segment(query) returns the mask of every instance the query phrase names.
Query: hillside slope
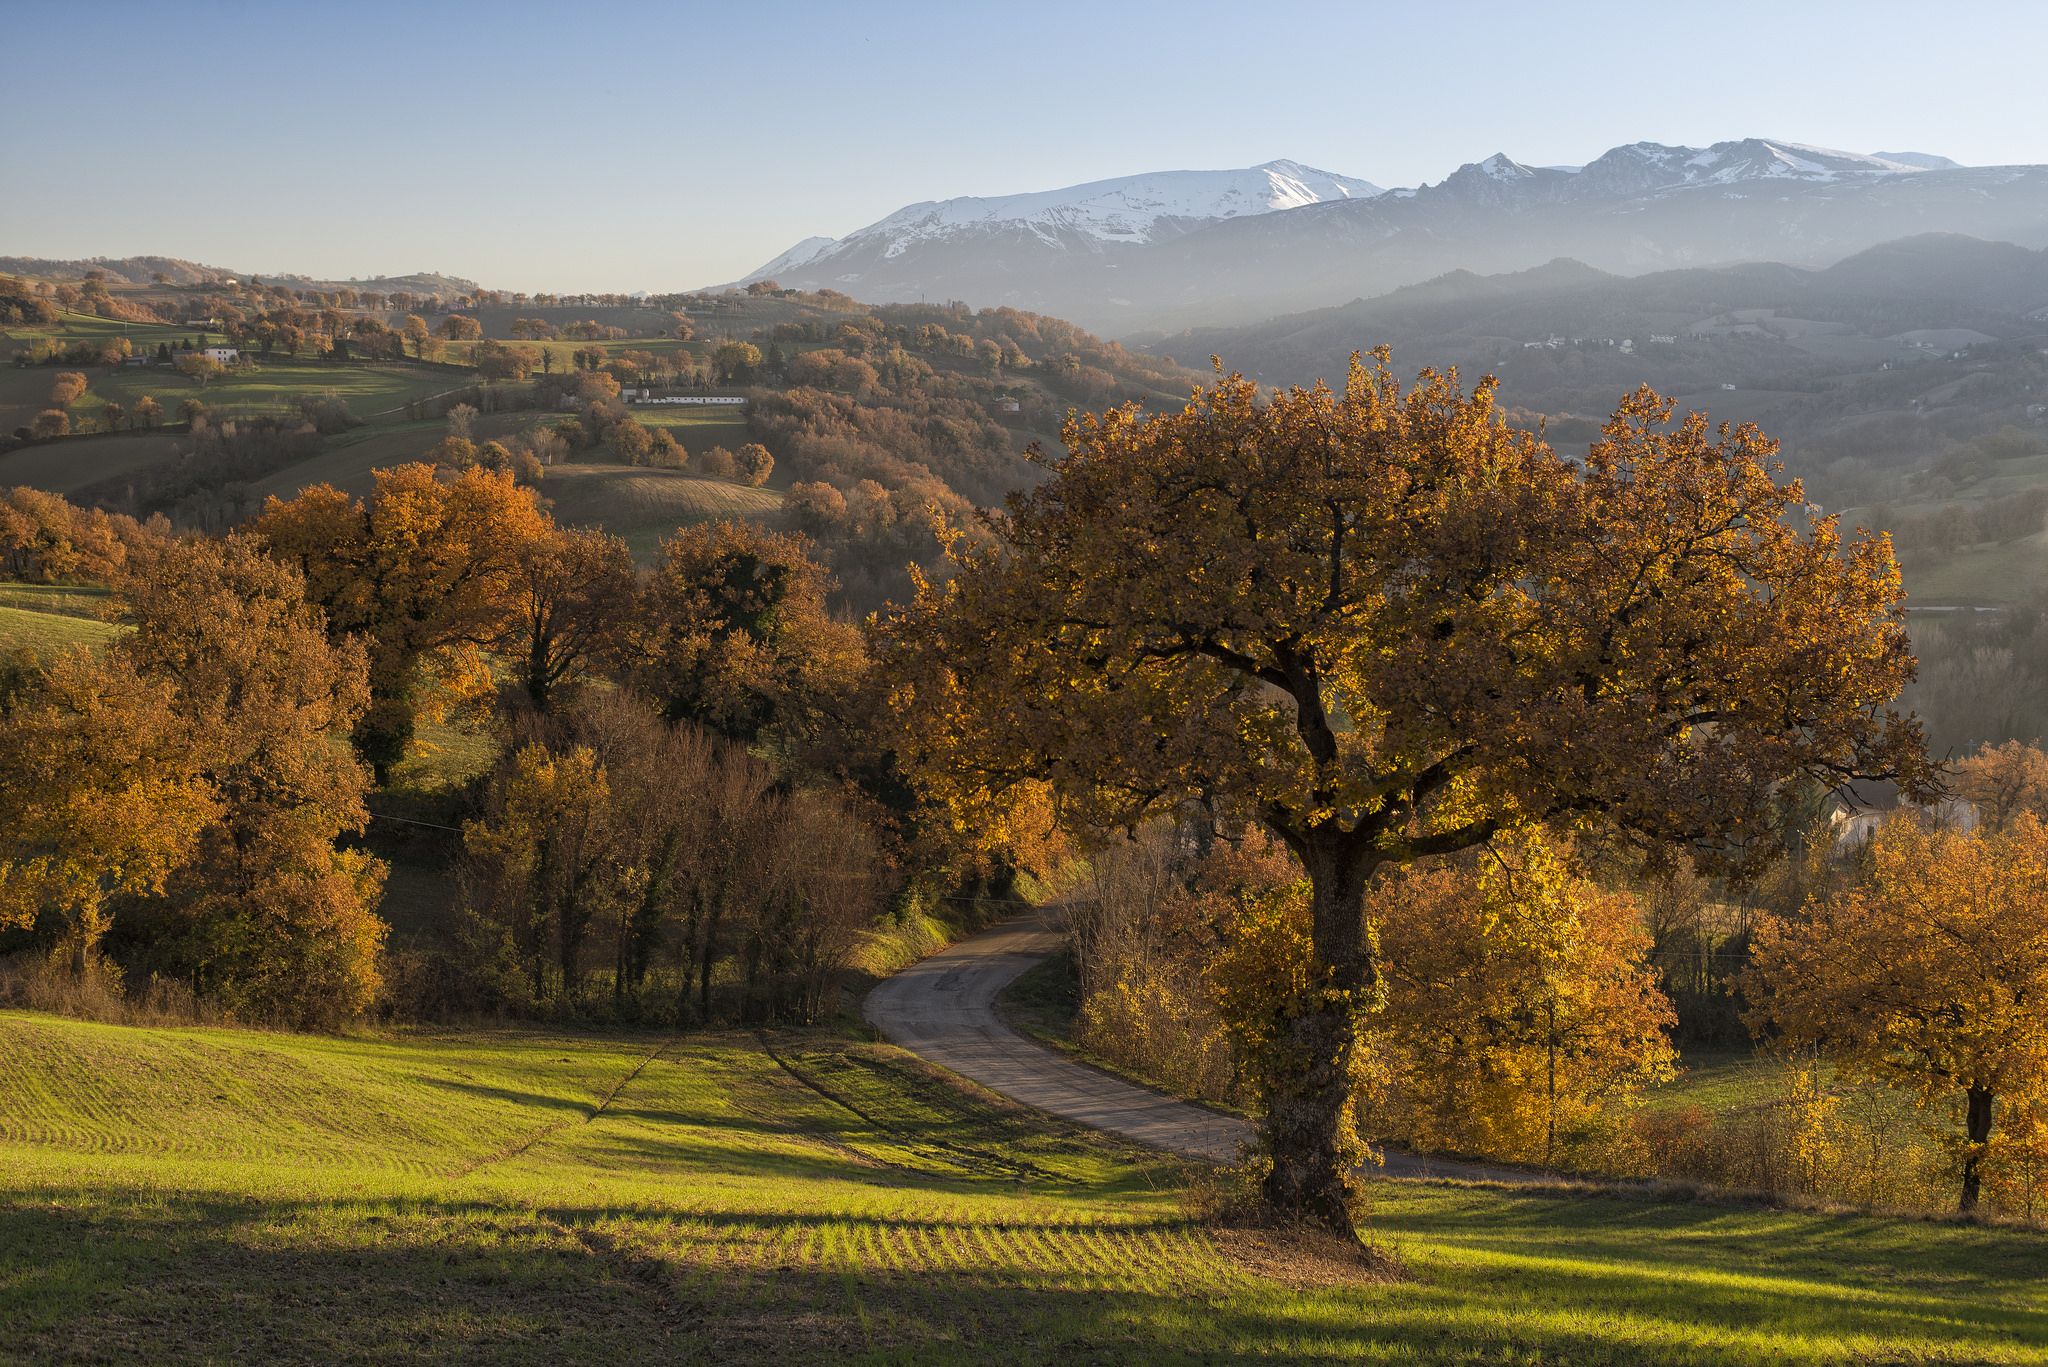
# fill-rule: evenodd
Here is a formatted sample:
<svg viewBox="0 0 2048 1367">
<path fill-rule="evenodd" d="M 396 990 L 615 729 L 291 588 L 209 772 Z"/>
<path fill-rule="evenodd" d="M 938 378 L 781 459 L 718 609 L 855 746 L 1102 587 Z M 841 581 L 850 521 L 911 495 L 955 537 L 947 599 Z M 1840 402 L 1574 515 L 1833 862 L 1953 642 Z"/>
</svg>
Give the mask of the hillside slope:
<svg viewBox="0 0 2048 1367">
<path fill-rule="evenodd" d="M 1422 1274 L 1413 1283 L 1344 1285 L 1345 1266 L 1272 1232 L 1213 1234 L 1181 1215 L 1171 1166 L 970 1093 L 893 1050 L 825 1032 L 605 1040 L 525 1030 L 338 1039 L 215 1030 L 120 1028 L 0 1011 L 0 1342 L 9 1361 L 213 1362 L 232 1355 L 309 1361 L 957 1363 L 1204 1362 L 1246 1357 L 1323 1361 L 1733 1363 L 1904 1360 L 2038 1361 L 2047 1343 L 2040 1240 L 2027 1231 L 1392 1183 L 1376 1188 L 1370 1228 Z"/>
<path fill-rule="evenodd" d="M 1569 259 L 1494 277 L 1462 271 L 1376 297 L 1236 328 L 1196 329 L 1151 344 L 1151 351 L 1184 357 L 1213 354 L 1271 385 L 1342 379 L 1351 353 L 1388 344 L 1400 369 L 1458 366 L 1469 382 L 1489 373 L 1499 379 L 1501 400 L 1529 427 L 1546 415 L 1548 435 L 1566 450 L 1581 450 L 1621 396 L 1644 383 L 1717 420 L 1755 421 L 1782 444 L 1789 470 L 1807 481 L 1811 498 L 1830 508 L 2013 492 L 1988 468 L 1940 487 L 1933 467 L 1956 448 L 2011 427 L 2024 445 L 2048 442 L 2048 318 L 2034 316 L 2048 303 L 2048 252 L 1950 234 L 1925 234 L 1879 245 L 1819 271 L 1765 263 L 1624 277 Z"/>
</svg>

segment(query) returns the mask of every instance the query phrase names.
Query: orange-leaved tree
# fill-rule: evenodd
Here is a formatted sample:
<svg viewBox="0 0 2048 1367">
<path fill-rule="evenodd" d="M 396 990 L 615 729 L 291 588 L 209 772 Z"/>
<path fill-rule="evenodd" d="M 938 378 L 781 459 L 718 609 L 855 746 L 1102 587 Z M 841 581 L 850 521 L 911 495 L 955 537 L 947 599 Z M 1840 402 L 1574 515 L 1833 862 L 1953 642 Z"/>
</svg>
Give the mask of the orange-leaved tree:
<svg viewBox="0 0 2048 1367">
<path fill-rule="evenodd" d="M 1773 1031 L 1788 1046 L 1819 1046 L 1846 1075 L 1910 1090 L 1926 1105 L 1948 1105 L 1960 1120 L 1961 1208 L 1975 1208 L 2000 1102 L 2009 1107 L 2041 1096 L 2048 1085 L 2048 827 L 2024 812 L 1998 831 L 1981 834 L 1933 828 L 1905 815 L 1887 821 L 1870 842 L 1865 873 L 1855 886 L 1760 927 L 1744 991 L 1757 1004 L 1748 1017 L 1753 1029 Z"/>
<path fill-rule="evenodd" d="M 2002 830 L 2024 811 L 2040 818 L 2048 815 L 2048 757 L 2035 745 L 2009 740 L 1998 747 L 1985 743 L 1976 754 L 1953 763 L 1955 793 L 1975 805 L 1980 822 L 1991 831 Z"/>
<path fill-rule="evenodd" d="M 667 719 L 692 721 L 728 737 L 751 742 L 770 730 L 786 737 L 813 729 L 816 708 L 861 671 L 858 635 L 827 616 L 824 597 L 832 586 L 828 574 L 810 558 L 808 537 L 770 532 L 746 522 L 720 521 L 682 529 L 664 542 L 643 593 L 627 654 L 636 683 L 661 705 Z"/>
<path fill-rule="evenodd" d="M 552 521 L 536 507 L 532 491 L 516 487 L 511 474 L 474 467 L 440 480 L 432 466 L 415 464 L 375 472 L 375 491 L 361 502 L 328 485 L 312 487 L 288 503 L 272 497 L 251 525 L 275 554 L 304 573 L 308 599 L 324 608 L 331 634 L 362 634 L 368 641 L 371 700 L 354 730 L 355 744 L 381 784 L 407 751 L 422 704 L 422 664 L 459 665 L 459 650 L 500 640 L 515 612 L 527 549 L 552 532 Z"/>
<path fill-rule="evenodd" d="M 1931 780 L 1916 726 L 1887 709 L 1912 670 L 1895 563 L 1882 539 L 1844 547 L 1832 519 L 1795 532 L 1788 517 L 1804 495 L 1772 478 L 1773 444 L 1751 427 L 1711 430 L 1699 415 L 1670 425 L 1671 405 L 1646 389 L 1626 398 L 1582 464 L 1503 424 L 1489 380 L 1471 394 L 1431 370 L 1403 393 L 1382 350 L 1371 368 L 1356 357 L 1344 393 L 1298 388 L 1261 401 L 1255 384 L 1231 374 L 1170 415 L 1121 410 L 1069 418 L 1047 480 L 990 521 L 1000 546 L 959 550 L 951 580 L 922 586 L 913 609 L 878 628 L 874 645 L 892 681 L 902 762 L 967 825 L 1023 779 L 1052 783 L 1071 823 L 1109 828 L 1198 799 L 1262 822 L 1302 860 L 1313 886 L 1314 990 L 1289 994 L 1275 1028 L 1291 1073 L 1268 1091 L 1269 1201 L 1347 1229 L 1351 1187 L 1340 1149 L 1359 1023 L 1380 995 L 1379 957 L 1367 932 L 1366 895 L 1379 869 L 1468 848 L 1522 824 L 1594 817 L 1656 841 L 1695 842 L 1708 866 L 1747 875 L 1773 856 L 1778 785 L 1801 775 L 1829 785 L 1882 774 L 1919 793 Z"/>
<path fill-rule="evenodd" d="M 170 710 L 197 748 L 197 761 L 218 807 L 184 863 L 165 880 L 162 898 L 139 907 L 142 917 L 156 917 L 154 955 L 162 966 L 219 997 L 236 1016 L 329 1026 L 366 1008 L 379 983 L 374 960 L 387 928 L 375 914 L 385 868 L 365 850 L 340 847 L 337 837 L 366 827 L 369 776 L 344 742 L 368 702 L 368 666 L 361 641 L 329 642 L 321 610 L 306 601 L 301 573 L 265 554 L 254 537 L 173 541 L 120 579 L 125 618 L 135 628 L 110 647 L 108 656 L 172 687 Z"/>
<path fill-rule="evenodd" d="M 556 686 L 577 681 L 616 643 L 630 621 L 634 607 L 635 577 L 630 551 L 622 539 L 599 531 L 563 530 L 528 542 L 519 556 L 519 571 L 510 589 L 512 609 L 501 645 L 519 662 L 520 679 L 531 703 L 540 711 L 549 711 Z"/>
<path fill-rule="evenodd" d="M 22 695 L 9 698 L 0 725 L 0 770 L 9 777 L 0 787 L 0 929 L 35 927 L 40 916 L 55 916 L 74 973 L 84 973 L 111 921 L 116 898 L 159 891 L 170 873 L 189 859 L 200 832 L 221 810 L 202 768 L 204 740 L 177 716 L 169 683 L 145 676 L 123 660 L 94 661 L 82 648 L 55 658 Z"/>
</svg>

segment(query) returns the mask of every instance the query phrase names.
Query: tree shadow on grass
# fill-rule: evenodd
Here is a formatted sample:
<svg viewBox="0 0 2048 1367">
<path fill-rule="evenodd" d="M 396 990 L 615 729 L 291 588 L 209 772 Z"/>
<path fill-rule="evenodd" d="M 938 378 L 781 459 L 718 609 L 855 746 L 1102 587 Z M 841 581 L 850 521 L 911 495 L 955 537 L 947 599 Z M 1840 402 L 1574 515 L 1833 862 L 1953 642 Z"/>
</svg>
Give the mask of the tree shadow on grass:
<svg viewBox="0 0 2048 1367">
<path fill-rule="evenodd" d="M 1557 1240 L 1558 1197 L 1547 1226 L 1514 1210 L 1488 1230 L 1483 1210 L 1431 1212 L 1444 1242 L 1416 1245 L 1422 1282 L 1297 1293 L 1245 1274 L 1220 1257 L 1200 1229 L 1178 1220 L 1082 1225 L 1057 1220 L 901 1218 L 836 1214 L 699 1213 L 554 1203 L 519 1210 L 475 1201 L 303 1202 L 114 1198 L 79 1189 L 0 1205 L 0 1340 L 24 1362 L 102 1359 L 184 1362 L 238 1356 L 300 1361 L 659 1362 L 1183 1363 L 1262 1355 L 1299 1362 L 1392 1356 L 1420 1362 L 1700 1363 L 1850 1359 L 2036 1360 L 2048 1339 L 2048 1315 L 2023 1285 L 1955 1286 L 1946 1269 L 1897 1256 L 1888 1288 L 1828 1284 L 1802 1271 L 1720 1266 L 1714 1210 L 1680 1208 L 1664 1221 L 1623 1222 L 1610 1246 L 1585 1231 Z M 1667 1239 L 1697 1239 L 1653 1266 L 1626 1253 L 1648 1223 Z"/>
</svg>

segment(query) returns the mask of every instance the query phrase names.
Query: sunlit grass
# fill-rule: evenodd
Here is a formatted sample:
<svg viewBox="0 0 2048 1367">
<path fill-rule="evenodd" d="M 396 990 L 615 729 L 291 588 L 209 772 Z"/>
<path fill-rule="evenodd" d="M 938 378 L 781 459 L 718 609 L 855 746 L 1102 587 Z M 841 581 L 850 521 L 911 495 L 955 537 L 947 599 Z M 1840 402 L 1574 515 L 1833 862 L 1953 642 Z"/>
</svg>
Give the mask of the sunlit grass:
<svg viewBox="0 0 2048 1367">
<path fill-rule="evenodd" d="M 97 1026 L 13 1013 L 0 1020 L 0 1357 L 35 1362 L 90 1357 L 174 1362 L 266 1354 L 308 1360 L 959 1362 L 1188 1362 L 1233 1358 L 1484 1363 L 2041 1361 L 2048 1341 L 2041 1240 L 2023 1231 L 1395 1183 L 1378 1188 L 1369 1225 L 1421 1275 L 1412 1283 L 1298 1292 L 1243 1271 L 1180 1213 L 1172 1165 L 969 1093 L 895 1051 L 826 1032 L 637 1039 L 516 1030 L 347 1039 Z"/>
<path fill-rule="evenodd" d="M 0 652 L 27 646 L 40 656 L 47 657 L 76 644 L 96 650 L 111 640 L 120 629 L 114 625 L 93 619 L 13 606 L 0 606 Z"/>
</svg>

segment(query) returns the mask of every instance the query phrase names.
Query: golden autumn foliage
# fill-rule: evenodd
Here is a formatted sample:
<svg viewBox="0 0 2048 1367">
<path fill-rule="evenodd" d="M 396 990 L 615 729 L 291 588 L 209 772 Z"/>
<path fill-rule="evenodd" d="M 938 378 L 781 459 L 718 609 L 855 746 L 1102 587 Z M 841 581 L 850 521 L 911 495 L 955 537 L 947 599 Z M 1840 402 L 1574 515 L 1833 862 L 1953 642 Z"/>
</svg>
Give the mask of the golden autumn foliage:
<svg viewBox="0 0 2048 1367">
<path fill-rule="evenodd" d="M 527 739 L 501 764 L 486 793 L 483 816 L 465 824 L 462 935 L 499 1003 L 528 1010 L 603 1009 L 585 989 L 593 967 L 610 967 L 610 1011 L 619 1018 L 676 1022 L 715 1017 L 720 973 L 739 980 L 741 1014 L 810 1021 L 827 1010 L 841 974 L 872 922 L 888 883 L 888 867 L 867 828 L 833 795 L 781 792 L 769 767 L 737 745 L 721 744 L 692 726 L 667 724 L 631 693 L 590 689 L 558 712 L 520 718 Z"/>
<path fill-rule="evenodd" d="M 1469 848 L 1515 826 L 1598 817 L 1647 841 L 1691 844 L 1706 871 L 1753 875 L 1779 850 L 1774 794 L 1785 780 L 1887 776 L 1920 794 L 1930 775 L 1915 726 L 1887 709 L 1913 667 L 1896 615 L 1899 573 L 1882 538 L 1844 545 L 1831 518 L 1794 531 L 1799 486 L 1775 483 L 1771 443 L 1752 427 L 1712 429 L 1646 390 L 1627 396 L 1582 464 L 1504 425 L 1489 380 L 1471 394 L 1430 370 L 1404 392 L 1381 353 L 1373 367 L 1356 360 L 1341 396 L 1320 385 L 1261 400 L 1255 385 L 1232 374 L 1169 415 L 1122 410 L 1070 418 L 1048 478 L 990 521 L 1000 545 L 956 548 L 956 573 L 875 632 L 876 654 L 893 691 L 898 752 L 927 794 L 973 825 L 1024 779 L 1050 784 L 1074 825 L 1109 829 L 1194 799 L 1263 824 L 1299 857 L 1312 885 L 1313 947 L 1329 981 L 1301 998 L 1300 1077 L 1267 1119 L 1276 1157 L 1269 1198 L 1342 1226 L 1350 1195 L 1338 1148 L 1354 1037 L 1347 1004 L 1378 992 L 1378 957 L 1367 936 L 1366 891 L 1380 868 Z"/>
<path fill-rule="evenodd" d="M 186 728 L 177 714 L 171 681 L 142 674 L 123 656 L 97 662 L 81 648 L 58 657 L 23 696 L 11 700 L 0 734 L 0 861 L 0 928 L 34 926 L 42 915 L 58 917 L 74 971 L 80 973 L 111 924 L 113 899 L 160 891 L 171 872 L 189 859 L 199 834 L 220 812 L 218 799 L 201 771 L 203 738 Z"/>
<path fill-rule="evenodd" d="M 1380 1107 L 1384 1126 L 1425 1148 L 1551 1165 L 1591 1120 L 1628 1104 L 1643 1088 L 1671 1077 L 1676 1056 L 1667 1037 L 1675 1015 L 1644 963 L 1650 944 L 1635 901 L 1575 879 L 1551 844 L 1531 834 L 1473 868 L 1419 867 L 1388 877 L 1375 889 L 1368 904 L 1386 966 L 1386 1007 L 1373 1026 L 1392 1052 L 1389 1094 Z"/>
<path fill-rule="evenodd" d="M 374 493 L 361 502 L 325 484 L 308 489 L 289 502 L 272 498 L 251 525 L 277 555 L 304 573 L 310 599 L 326 610 L 328 629 L 336 638 L 358 632 L 367 638 L 372 701 L 355 728 L 356 745 L 380 778 L 405 754 L 422 705 L 423 670 L 446 662 L 460 670 L 460 648 L 484 646 L 502 637 L 513 614 L 514 591 L 526 569 L 528 547 L 552 533 L 552 523 L 510 473 L 473 467 L 444 481 L 431 466 L 415 464 L 376 472 Z"/>
<path fill-rule="evenodd" d="M 364 830 L 369 777 L 345 742 L 369 701 L 368 666 L 361 641 L 330 643 L 321 609 L 306 602 L 300 573 L 266 555 L 253 537 L 175 541 L 118 584 L 133 628 L 109 652 L 172 688 L 171 709 L 181 729 L 197 741 L 198 767 L 217 808 L 189 855 L 163 882 L 162 897 L 137 907 L 155 932 L 157 964 L 209 990 L 234 1016 L 321 1025 L 354 1016 L 368 1006 L 378 988 L 376 958 L 387 928 L 376 914 L 385 868 L 365 851 L 337 847 L 339 834 Z"/>
<path fill-rule="evenodd" d="M 857 634 L 827 617 L 824 603 L 829 584 L 823 570 L 807 556 L 808 540 L 800 535 L 775 533 L 744 522 L 720 521 L 681 529 L 664 542 L 644 591 L 628 649 L 631 677 L 674 720 L 687 720 L 733 738 L 751 741 L 766 731 L 805 732 L 834 691 L 860 674 L 860 642 Z"/>
<path fill-rule="evenodd" d="M 1752 1028 L 1773 1031 L 1784 1044 L 1823 1049 L 1844 1075 L 1900 1088 L 1960 1125 L 1960 1133 L 1942 1130 L 1955 1149 L 1964 1210 L 1977 1205 L 1986 1157 L 1991 1156 L 1998 1111 L 2038 1103 L 2048 1086 L 2048 827 L 2024 812 L 2001 830 L 1979 834 L 1932 828 L 1904 815 L 1885 822 L 1871 842 L 1859 882 L 1760 929 L 1745 989 L 1753 1001 Z"/>
<path fill-rule="evenodd" d="M 1975 805 L 1981 822 L 1991 831 L 2002 831 L 2021 813 L 2048 820 L 2048 756 L 2036 746 L 2010 740 L 1999 746 L 1983 745 L 1977 753 L 1952 765 L 1952 783 L 1957 796 Z"/>
<path fill-rule="evenodd" d="M 1501 841 L 1482 859 L 1468 856 L 1380 874 L 1368 900 L 1369 922 L 1385 967 L 1379 995 L 1345 1001 L 1358 1042 L 1350 1057 L 1354 1103 L 1341 1136 L 1348 1157 L 1364 1156 L 1363 1135 L 1428 1149 L 1551 1165 L 1584 1156 L 1629 1112 L 1643 1089 L 1672 1075 L 1671 1009 L 1644 963 L 1649 943 L 1634 899 L 1602 891 L 1571 874 L 1559 849 L 1537 835 Z M 1307 999 L 1331 989 L 1313 951 L 1312 895 L 1296 863 L 1256 838 L 1221 843 L 1199 860 L 1173 857 L 1177 840 L 1163 822 L 1091 853 L 1091 876 L 1071 893 L 1066 921 L 1084 996 L 1074 1027 L 1077 1043 L 1189 1095 L 1245 1101 L 1258 1110 L 1301 1075 L 1290 1023 Z"/>
<path fill-rule="evenodd" d="M 106 579 L 119 572 L 133 553 L 161 541 L 169 532 L 169 524 L 159 515 L 145 525 L 126 515 L 111 515 L 99 509 L 75 507 L 60 496 L 17 486 L 0 495 L 0 572 L 14 579 L 47 582 Z"/>
<path fill-rule="evenodd" d="M 0 763 L 11 777 L 0 798 L 0 903 L 6 924 L 29 926 L 53 917 L 75 973 L 82 973 L 116 915 L 147 965 L 206 991 L 233 1016 L 298 1024 L 329 1023 L 361 1012 L 379 985 L 374 962 L 386 928 L 374 914 L 383 867 L 363 852 L 337 849 L 336 835 L 364 827 L 367 778 L 344 744 L 367 699 L 366 664 L 359 644 L 330 645 L 320 611 L 306 603 L 298 572 L 267 557 L 251 538 L 172 541 L 136 558 L 117 582 L 130 629 L 95 660 L 81 651 L 31 672 L 0 723 Z"/>
<path fill-rule="evenodd" d="M 556 687 L 577 682 L 590 675 L 601 660 L 614 652 L 630 621 L 635 601 L 635 571 L 630 553 L 622 539 L 601 531 L 556 531 L 527 541 L 520 550 L 517 571 L 509 588 L 509 613 L 498 643 L 514 661 L 527 696 L 537 709 L 547 711 Z"/>
</svg>

